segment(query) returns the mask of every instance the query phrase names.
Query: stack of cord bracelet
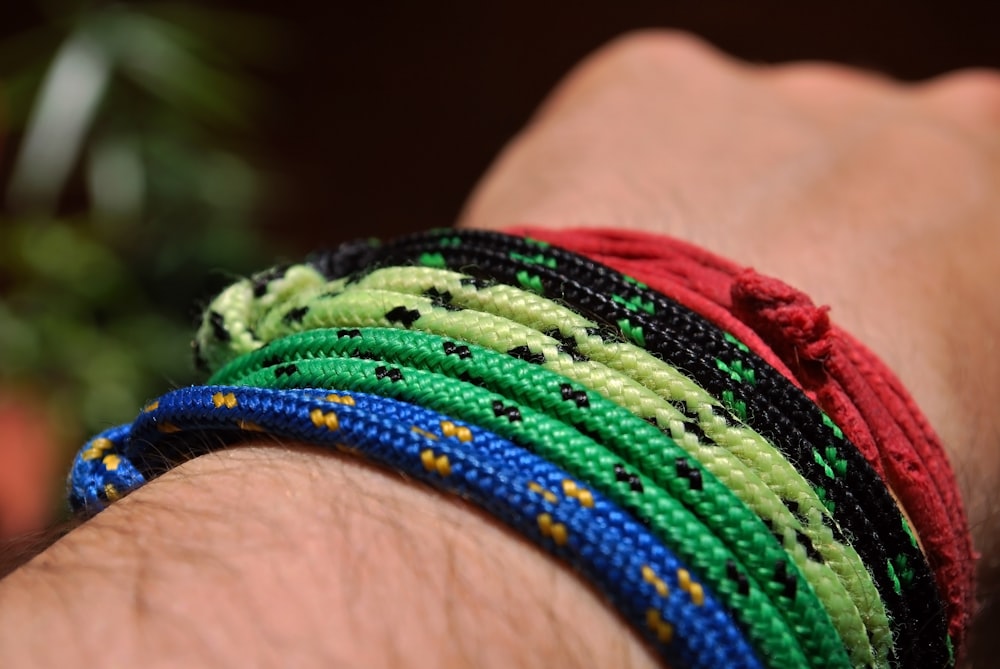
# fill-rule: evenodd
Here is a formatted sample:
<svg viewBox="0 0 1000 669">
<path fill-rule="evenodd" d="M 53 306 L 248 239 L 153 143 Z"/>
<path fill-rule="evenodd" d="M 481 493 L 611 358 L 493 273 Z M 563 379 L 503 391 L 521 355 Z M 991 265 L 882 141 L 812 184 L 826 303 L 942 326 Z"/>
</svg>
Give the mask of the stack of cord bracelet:
<svg viewBox="0 0 1000 669">
<path fill-rule="evenodd" d="M 310 264 L 281 267 L 233 285 L 209 305 L 196 339 L 196 357 L 212 374 L 209 386 L 174 391 L 148 406 L 134 424 L 107 431 L 84 446 L 71 473 L 71 499 L 75 507 L 93 511 L 193 454 L 192 444 L 208 449 L 251 438 L 258 431 L 355 452 L 467 497 L 566 562 L 591 581 L 673 667 L 946 667 L 955 664 L 937 590 L 924 556 L 884 483 L 831 419 L 801 392 L 780 360 L 769 366 L 741 341 L 660 293 L 580 256 L 529 240 L 495 233 L 442 231 L 405 238 L 384 246 L 362 241 L 314 258 Z M 192 432 L 217 436 L 191 440 Z"/>
<path fill-rule="evenodd" d="M 787 459 L 810 481 L 838 524 L 848 533 L 872 574 L 893 623 L 896 648 L 906 666 L 938 666 L 953 663 L 953 644 L 946 632 L 941 600 L 923 554 L 884 483 L 837 427 L 804 394 L 727 333 L 682 306 L 632 280 L 574 254 L 540 243 L 486 231 L 444 232 L 406 238 L 382 247 L 360 244 L 316 259 L 317 265 L 332 277 L 363 265 L 403 263 L 456 267 L 483 277 L 487 276 L 558 298 L 683 370 L 725 404 L 733 416 L 766 433 Z"/>
<path fill-rule="evenodd" d="M 556 285 L 552 292 L 580 311 L 595 313 L 595 309 L 582 306 L 590 299 L 599 302 L 601 296 L 555 271 L 556 261 L 541 254 L 527 242 L 487 233 L 447 233 L 399 241 L 386 247 L 354 246 L 315 261 L 330 276 L 356 271 L 343 285 L 324 285 L 304 267 L 264 275 L 219 300 L 208 315 L 200 340 L 203 356 L 210 361 L 218 354 L 211 336 L 225 330 L 230 352 L 254 349 L 269 340 L 297 330 L 353 324 L 384 325 L 407 328 L 433 328 L 436 308 L 446 329 L 440 332 L 461 337 L 469 330 L 492 337 L 504 326 L 466 320 L 461 326 L 455 296 L 461 289 L 491 290 L 485 279 L 503 278 L 536 291 L 544 289 L 543 278 L 531 269 L 547 269 Z M 841 576 L 855 594 L 854 602 L 867 607 L 864 617 L 875 646 L 876 659 L 906 666 L 943 666 L 951 661 L 936 592 L 916 543 L 883 485 L 856 455 L 850 444 L 842 443 L 843 457 L 833 444 L 820 449 L 804 440 L 797 425 L 785 420 L 788 435 L 781 441 L 811 484 L 790 486 L 770 468 L 795 475 L 795 469 L 774 449 L 762 459 L 769 464 L 762 472 L 792 514 L 801 514 L 815 535 L 826 522 L 835 535 L 846 531 L 865 561 L 853 563 L 853 572 L 844 568 L 850 562 L 837 561 Z M 554 365 L 559 372 L 569 374 L 567 363 L 592 367 L 603 325 L 605 337 L 612 339 L 622 330 L 639 343 L 645 343 L 642 328 L 629 321 L 629 313 L 654 309 L 654 304 L 639 297 L 630 298 L 620 289 L 607 291 L 606 306 L 622 305 L 619 316 L 598 313 L 596 322 L 573 324 L 577 332 L 567 331 L 565 314 L 551 317 L 541 327 L 550 347 L 561 349 L 548 356 L 543 350 L 545 343 L 535 340 L 515 347 L 509 340 L 482 343 L 537 363 Z M 377 291 L 361 293 L 361 268 L 371 269 L 373 260 L 382 265 L 415 261 L 434 266 L 452 264 L 477 274 L 455 280 L 459 288 L 442 284 L 418 286 L 414 292 L 424 292 L 424 302 L 400 299 L 406 295 L 379 295 Z M 848 467 L 861 484 L 857 492 L 882 503 L 881 528 L 874 528 L 865 514 L 878 504 L 866 504 L 865 511 L 837 477 L 846 475 Z M 754 366 L 739 356 L 747 352 L 718 332 L 718 339 L 732 347 L 736 360 L 729 363 L 716 354 L 715 366 L 740 382 L 740 371 L 753 381 Z M 885 652 L 884 635 L 878 637 L 879 610 L 872 612 L 871 601 L 879 602 L 879 595 L 886 604 L 892 621 L 896 655 Z M 803 397 L 798 412 L 815 410 L 814 420 L 829 432 L 829 439 L 844 441 L 836 426 Z M 601 341 L 607 350 L 604 362 L 629 367 L 635 365 L 633 358 L 613 347 L 620 341 Z M 750 397 L 751 415 L 762 414 L 776 425 L 764 424 L 771 433 L 784 416 Z M 746 399 L 724 387 L 717 393 L 734 408 L 734 413 L 746 419 Z M 720 417 L 705 414 L 694 399 L 687 400 L 687 411 L 699 415 L 702 430 Z M 679 401 L 666 390 L 669 382 L 641 370 L 637 371 L 670 400 Z M 870 573 L 879 587 L 874 598 L 857 583 L 859 573 Z M 744 436 L 735 440 L 736 447 L 743 446 L 743 456 L 751 460 L 760 446 Z M 697 342 L 680 358 L 685 369 L 697 369 L 691 348 L 704 348 Z M 937 624 L 941 634 L 934 642 L 926 639 L 926 630 Z M 849 643 L 855 663 L 860 653 L 855 643 Z M 669 346 L 656 351 L 669 360 Z M 600 271 L 580 274 L 600 279 Z M 477 246 L 477 237 L 493 242 Z M 581 351 L 589 338 L 592 345 L 585 353 Z M 654 337 L 658 326 L 646 326 Z M 817 515 L 817 507 L 827 511 Z M 881 542 L 889 543 L 889 553 Z M 575 302 L 574 294 L 584 295 Z"/>
</svg>

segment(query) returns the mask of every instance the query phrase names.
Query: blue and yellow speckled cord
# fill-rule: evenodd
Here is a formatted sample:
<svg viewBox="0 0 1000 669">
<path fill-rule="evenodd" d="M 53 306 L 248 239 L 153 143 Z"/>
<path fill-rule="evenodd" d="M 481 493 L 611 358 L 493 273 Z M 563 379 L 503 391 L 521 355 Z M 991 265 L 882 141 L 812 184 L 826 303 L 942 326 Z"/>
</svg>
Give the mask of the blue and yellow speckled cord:
<svg viewBox="0 0 1000 669">
<path fill-rule="evenodd" d="M 694 574 L 640 524 L 588 486 L 528 451 L 478 428 L 416 406 L 376 396 L 313 390 L 280 390 L 227 386 L 192 387 L 168 393 L 147 408 L 132 425 L 115 428 L 92 439 L 76 457 L 70 479 L 70 500 L 76 508 L 94 512 L 174 463 L 161 460 L 191 450 L 170 448 L 180 436 L 185 442 L 222 445 L 263 432 L 360 455 L 473 502 L 569 564 L 594 583 L 662 656 L 675 667 L 763 669 L 735 622 Z M 210 438 L 190 439 L 196 433 Z"/>
</svg>

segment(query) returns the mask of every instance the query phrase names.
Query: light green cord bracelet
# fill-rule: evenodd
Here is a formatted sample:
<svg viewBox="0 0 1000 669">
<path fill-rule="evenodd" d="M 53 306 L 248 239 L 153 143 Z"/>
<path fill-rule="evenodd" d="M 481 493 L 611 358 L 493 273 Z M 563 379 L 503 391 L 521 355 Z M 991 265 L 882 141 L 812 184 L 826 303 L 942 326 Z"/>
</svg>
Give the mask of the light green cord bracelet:
<svg viewBox="0 0 1000 669">
<path fill-rule="evenodd" d="M 839 578 L 851 601 L 831 597 L 830 613 L 852 651 L 852 660 L 862 665 L 870 656 L 874 645 L 878 666 L 885 666 L 891 639 L 887 616 L 867 570 L 854 550 L 836 540 L 823 518 L 829 514 L 812 489 L 793 468 L 768 442 L 748 428 L 728 423 L 715 409 L 717 402 L 678 372 L 644 351 L 624 342 L 605 342 L 593 334 L 593 324 L 571 311 L 533 294 L 503 285 L 485 286 L 454 272 L 414 267 L 381 269 L 346 287 L 350 290 L 379 285 L 415 292 L 434 291 L 440 300 L 447 294 L 452 303 L 478 307 L 531 324 L 537 328 L 558 329 L 564 342 L 574 333 L 581 353 L 615 366 L 659 390 L 659 394 L 625 394 L 613 387 L 611 398 L 644 418 L 653 418 L 721 480 L 742 480 L 749 466 L 770 489 L 792 504 L 805 526 L 772 494 L 742 496 L 747 502 L 779 531 L 802 532 Z M 289 298 L 297 305 L 308 301 L 307 296 L 344 288 L 345 280 L 328 283 L 310 268 L 293 267 L 285 277 L 270 283 L 267 303 L 254 302 L 248 285 L 220 298 L 212 308 L 222 314 L 241 311 L 224 319 L 247 318 L 247 311 L 253 309 L 253 318 L 262 318 L 274 304 L 287 309 Z M 665 401 L 682 401 L 707 436 L 727 449 L 723 452 L 700 441 L 686 418 Z M 595 388 L 608 387 L 608 379 L 581 378 Z M 859 637 L 858 611 L 873 643 Z M 243 345 L 248 348 L 260 344 L 247 337 Z M 819 582 L 820 592 L 828 592 Z"/>
<path fill-rule="evenodd" d="M 350 290 L 339 296 L 324 295 L 317 292 L 297 289 L 290 302 L 264 316 L 263 320 L 255 324 L 256 336 L 262 340 L 268 340 L 295 329 L 308 329 L 329 325 L 392 325 L 394 320 L 385 318 L 388 311 L 396 314 L 396 325 L 413 326 L 410 315 L 426 312 L 417 327 L 424 329 L 434 329 L 458 337 L 478 337 L 480 343 L 500 351 L 509 351 L 511 341 L 524 341 L 526 353 L 544 351 L 545 365 L 558 372 L 570 375 L 596 389 L 606 388 L 620 404 L 629 405 L 644 403 L 657 408 L 649 412 L 664 426 L 683 417 L 671 406 L 653 393 L 632 381 L 622 378 L 623 384 L 612 377 L 620 376 L 598 363 L 575 360 L 558 350 L 558 342 L 534 330 L 508 321 L 496 326 L 500 321 L 495 317 L 491 320 L 484 314 L 466 311 L 454 311 L 434 306 L 428 299 L 376 291 Z"/>
<path fill-rule="evenodd" d="M 634 459 L 613 452 L 558 420 L 473 385 L 430 372 L 407 367 L 387 366 L 381 361 L 345 358 L 331 359 L 316 358 L 281 362 L 230 381 L 237 385 L 280 388 L 335 388 L 347 391 L 366 392 L 399 399 L 440 411 L 447 409 L 455 418 L 475 424 L 520 444 L 582 480 L 648 522 L 650 529 L 700 573 L 703 580 L 748 628 L 749 636 L 765 657 L 783 667 L 838 667 L 837 659 L 803 654 L 800 637 L 787 624 L 780 607 L 772 603 L 751 569 L 744 565 L 744 559 L 758 551 L 763 554 L 775 540 L 765 531 L 756 535 L 746 534 L 748 522 L 756 519 L 714 479 L 702 478 L 703 490 L 695 490 L 689 479 L 676 472 L 671 454 L 684 454 L 670 439 L 656 431 L 662 450 L 660 479 L 670 487 L 666 489 L 635 469 Z M 743 530 L 742 557 L 733 553 L 702 521 L 733 536 Z M 795 602 L 807 603 L 810 593 L 805 592 Z M 821 625 L 808 627 L 815 633 Z"/>
</svg>

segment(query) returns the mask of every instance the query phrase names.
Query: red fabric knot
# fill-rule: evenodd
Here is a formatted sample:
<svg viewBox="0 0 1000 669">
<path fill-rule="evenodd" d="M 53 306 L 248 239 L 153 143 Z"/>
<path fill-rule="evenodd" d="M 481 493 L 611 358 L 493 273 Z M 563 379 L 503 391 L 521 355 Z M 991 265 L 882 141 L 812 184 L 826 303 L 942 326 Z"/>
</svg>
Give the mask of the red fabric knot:
<svg viewBox="0 0 1000 669">
<path fill-rule="evenodd" d="M 807 295 L 777 279 L 762 275 L 751 269 L 744 269 L 735 276 L 730 292 L 735 315 L 755 331 L 792 369 L 801 368 L 805 362 L 823 362 L 828 359 L 831 353 L 835 336 L 829 318 L 829 307 L 815 305 Z M 809 369 L 810 376 L 821 370 Z"/>
</svg>

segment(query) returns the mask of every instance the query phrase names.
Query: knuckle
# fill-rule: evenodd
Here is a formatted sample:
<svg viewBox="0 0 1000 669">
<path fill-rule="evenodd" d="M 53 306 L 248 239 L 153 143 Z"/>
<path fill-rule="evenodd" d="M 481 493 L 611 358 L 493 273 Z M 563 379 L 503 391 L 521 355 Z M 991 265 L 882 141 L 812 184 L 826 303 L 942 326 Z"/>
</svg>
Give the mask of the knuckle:
<svg viewBox="0 0 1000 669">
<path fill-rule="evenodd" d="M 679 30 L 650 28 L 630 31 L 614 39 L 596 53 L 594 58 L 617 64 L 629 66 L 638 63 L 643 65 L 658 64 L 689 63 L 693 61 L 703 61 L 722 60 L 721 53 L 699 37 Z"/>
<path fill-rule="evenodd" d="M 981 68 L 961 70 L 944 75 L 930 82 L 928 89 L 931 100 L 935 100 L 940 110 L 950 117 L 963 119 L 973 127 L 993 135 L 1000 124 L 1000 71 Z"/>
<path fill-rule="evenodd" d="M 585 101 L 589 103 L 622 93 L 646 90 L 650 80 L 662 83 L 685 72 L 704 71 L 706 67 L 697 65 L 700 61 L 709 62 L 711 49 L 698 38 L 678 31 L 657 29 L 644 29 L 624 33 L 599 48 L 574 67 L 545 103 L 539 118 L 552 118 L 562 111 L 578 108 L 580 103 Z"/>
<path fill-rule="evenodd" d="M 853 67 L 837 63 L 821 61 L 802 61 L 779 66 L 774 69 L 774 76 L 780 80 L 792 82 L 809 82 L 817 86 L 830 88 L 834 90 L 865 90 L 869 91 L 883 89 L 891 86 L 888 78 L 877 72 Z"/>
<path fill-rule="evenodd" d="M 985 69 L 969 69 L 959 71 L 946 76 L 944 83 L 957 95 L 961 95 L 967 103 L 979 104 L 985 107 L 1000 111 L 1000 71 Z"/>
<path fill-rule="evenodd" d="M 993 91 L 1000 90 L 1000 70 L 984 68 L 969 68 L 956 71 L 944 77 L 957 85 L 962 85 L 974 88 L 987 89 Z"/>
<path fill-rule="evenodd" d="M 738 70 L 735 62 L 698 37 L 680 31 L 663 29 L 642 29 L 623 34 L 600 48 L 575 66 L 543 104 L 533 120 L 534 125 L 555 119 L 565 121 L 566 115 L 592 111 L 604 104 L 626 100 L 635 102 L 638 97 L 652 94 L 651 92 L 685 85 L 685 82 L 716 80 Z"/>
</svg>

